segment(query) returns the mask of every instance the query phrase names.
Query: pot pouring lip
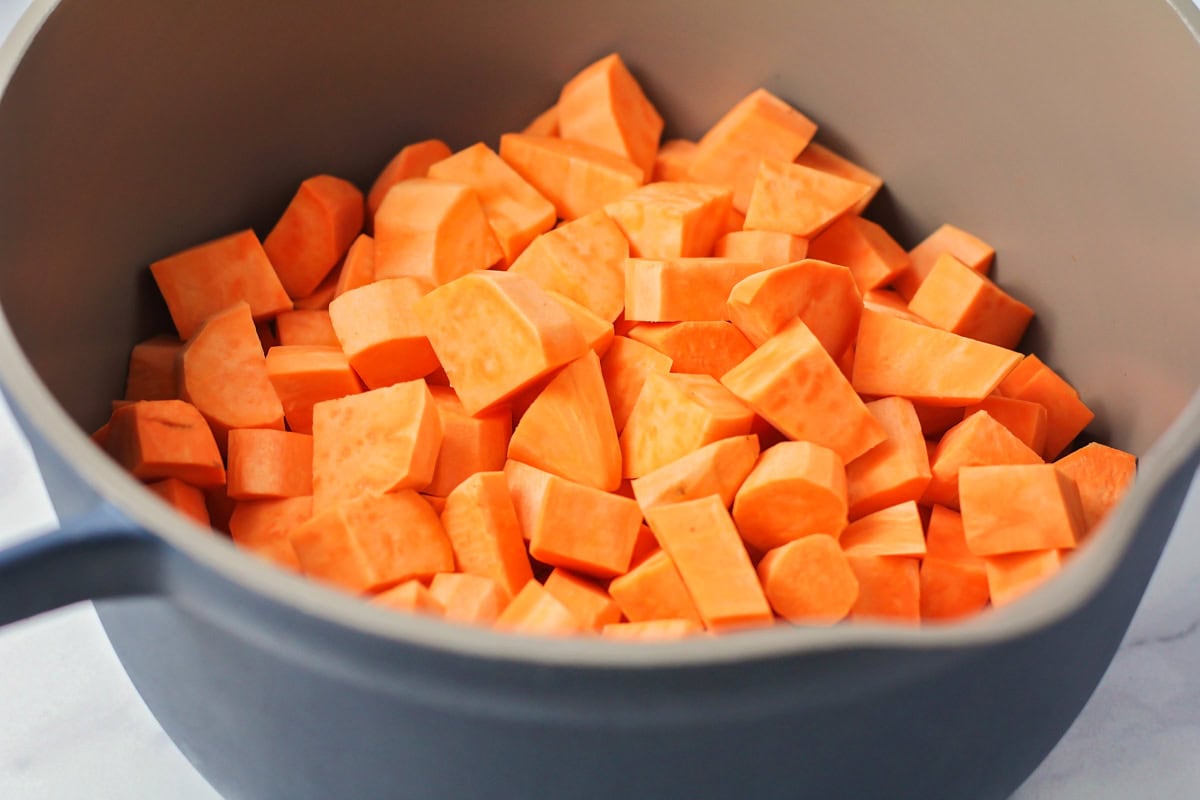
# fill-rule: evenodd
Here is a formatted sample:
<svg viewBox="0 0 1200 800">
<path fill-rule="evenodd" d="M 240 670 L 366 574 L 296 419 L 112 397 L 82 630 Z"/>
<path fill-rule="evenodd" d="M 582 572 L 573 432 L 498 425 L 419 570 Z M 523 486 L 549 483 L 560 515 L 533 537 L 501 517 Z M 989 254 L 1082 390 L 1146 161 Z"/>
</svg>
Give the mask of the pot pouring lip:
<svg viewBox="0 0 1200 800">
<path fill-rule="evenodd" d="M 284 571 L 241 551 L 224 536 L 219 536 L 175 513 L 101 451 L 71 419 L 42 382 L 21 349 L 5 317 L 0 312 L 0 378 L 10 399 L 43 439 L 60 454 L 100 496 L 183 556 L 252 592 L 303 613 L 365 635 L 455 655 L 541 666 L 616 669 L 697 667 L 867 649 L 944 650 L 980 647 L 1022 637 L 1059 621 L 1085 605 L 1111 577 L 1162 490 L 1200 451 L 1200 390 L 1139 462 L 1138 476 L 1122 502 L 1054 579 L 1013 603 L 958 623 L 915 627 L 860 623 L 827 627 L 799 627 L 783 624 L 716 637 L 700 636 L 676 642 L 651 644 L 584 638 L 559 639 L 508 634 L 391 611 Z M 0 91 L 6 86 L 23 54 L 59 0 L 35 0 L 0 49 Z M 1167 0 L 1196 38 L 1200 41 L 1200 11 L 1187 0 Z"/>
</svg>

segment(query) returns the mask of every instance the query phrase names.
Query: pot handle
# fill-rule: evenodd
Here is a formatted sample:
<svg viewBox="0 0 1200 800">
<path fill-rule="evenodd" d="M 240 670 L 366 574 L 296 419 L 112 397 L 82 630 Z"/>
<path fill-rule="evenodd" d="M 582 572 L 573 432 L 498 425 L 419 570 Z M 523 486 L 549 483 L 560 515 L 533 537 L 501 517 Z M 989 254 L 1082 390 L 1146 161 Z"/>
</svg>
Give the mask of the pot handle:
<svg viewBox="0 0 1200 800">
<path fill-rule="evenodd" d="M 159 587 L 161 543 L 133 524 L 109 504 L 103 503 L 84 515 L 74 518 L 55 530 L 38 535 L 0 551 L 0 626 L 83 600 L 155 593 Z"/>
</svg>

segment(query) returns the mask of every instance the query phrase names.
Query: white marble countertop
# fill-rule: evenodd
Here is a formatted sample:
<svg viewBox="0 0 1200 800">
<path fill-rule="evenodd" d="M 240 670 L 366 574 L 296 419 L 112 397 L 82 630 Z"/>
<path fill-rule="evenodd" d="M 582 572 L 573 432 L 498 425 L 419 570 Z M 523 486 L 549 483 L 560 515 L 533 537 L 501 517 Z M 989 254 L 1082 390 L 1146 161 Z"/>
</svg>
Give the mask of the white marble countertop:
<svg viewBox="0 0 1200 800">
<path fill-rule="evenodd" d="M 0 629 L 0 797 L 24 800 L 75 800 L 83 795 L 101 800 L 219 800 L 217 793 L 201 778 L 163 733 L 131 685 L 107 641 L 90 604 L 83 604 Z M 1200 636 L 1195 635 L 1200 626 L 1200 481 L 1198 477 L 1131 628 L 1105 678 L 1071 730 L 1015 796 L 1021 800 L 1048 800 L 1200 797 Z M 0 546 L 54 524 L 54 515 L 27 446 L 0 399 Z M 0 41 L 6 36 L 29 0 L 0 0 Z"/>
</svg>

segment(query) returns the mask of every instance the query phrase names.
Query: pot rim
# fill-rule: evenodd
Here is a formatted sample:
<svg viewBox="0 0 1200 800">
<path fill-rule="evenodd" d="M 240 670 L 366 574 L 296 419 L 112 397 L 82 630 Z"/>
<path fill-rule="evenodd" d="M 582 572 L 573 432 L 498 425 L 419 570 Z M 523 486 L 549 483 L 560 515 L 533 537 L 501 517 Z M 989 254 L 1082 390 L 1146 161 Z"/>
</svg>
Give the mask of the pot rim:
<svg viewBox="0 0 1200 800">
<path fill-rule="evenodd" d="M 925 650 L 978 647 L 1026 635 L 1054 623 L 1080 608 L 1102 587 L 1133 542 L 1138 527 L 1162 488 L 1200 447 L 1200 389 L 1194 393 L 1189 403 L 1139 462 L 1138 478 L 1108 519 L 1053 580 L 1010 605 L 956 623 L 915 627 L 861 624 L 814 627 L 777 626 L 716 637 L 700 637 L 654 645 L 589 638 L 558 639 L 509 634 L 390 611 L 273 566 L 238 549 L 231 541 L 177 514 L 101 451 L 66 413 L 32 368 L 0 309 L 0 384 L 38 434 L 64 458 L 98 495 L 180 554 L 265 598 L 361 634 L 466 657 L 531 664 L 614 669 L 693 667 L 866 648 Z M 0 48 L 0 95 L 46 18 L 54 11 L 60 0 L 34 0 Z M 1187 0 L 1167 0 L 1196 40 L 1200 43 L 1200 11 Z"/>
</svg>

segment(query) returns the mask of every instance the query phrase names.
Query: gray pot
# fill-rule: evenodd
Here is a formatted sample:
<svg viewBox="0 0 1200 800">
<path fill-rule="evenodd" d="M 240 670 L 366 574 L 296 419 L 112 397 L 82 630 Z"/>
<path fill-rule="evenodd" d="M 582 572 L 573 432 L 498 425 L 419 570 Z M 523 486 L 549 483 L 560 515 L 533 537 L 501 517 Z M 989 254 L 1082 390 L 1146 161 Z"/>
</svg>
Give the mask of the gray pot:
<svg viewBox="0 0 1200 800">
<path fill-rule="evenodd" d="M 1200 416 L 1196 265 L 1200 178 L 1200 60 L 1194 7 L 1156 2 L 748 2 L 723 6 L 670 0 L 587 3 L 203 2 L 35 3 L 0 60 L 0 304 L 0 379 L 42 461 L 64 528 L 0 554 L 0 623 L 92 596 L 118 655 L 158 720 L 207 779 L 228 798 L 724 797 L 1003 798 L 1029 773 L 1072 721 L 1104 671 L 1139 599 L 1200 459 Z M 619 48 L 679 134 L 696 135 L 751 87 L 766 85 L 822 122 L 822 139 L 887 177 L 890 189 L 872 210 L 909 244 L 948 219 L 998 245 L 997 279 L 1041 313 L 1028 343 L 1076 383 L 1099 412 L 1094 434 L 1143 456 L 1138 483 L 1107 524 L 1052 583 L 1012 606 L 961 625 L 908 630 L 858 625 L 822 630 L 783 628 L 663 646 L 515 638 L 387 612 L 274 570 L 175 515 L 88 443 L 120 389 L 129 345 L 167 325 L 145 267 L 154 258 L 246 224 L 265 232 L 300 178 L 324 170 L 365 183 L 402 142 L 437 134 L 458 146 L 517 127 L 553 101 L 558 85 L 585 62 Z"/>
</svg>

